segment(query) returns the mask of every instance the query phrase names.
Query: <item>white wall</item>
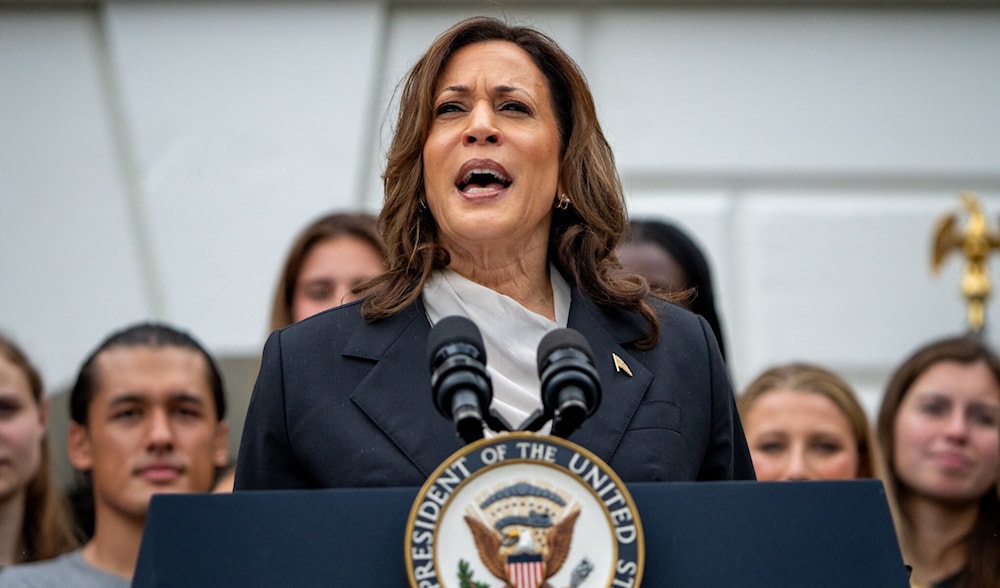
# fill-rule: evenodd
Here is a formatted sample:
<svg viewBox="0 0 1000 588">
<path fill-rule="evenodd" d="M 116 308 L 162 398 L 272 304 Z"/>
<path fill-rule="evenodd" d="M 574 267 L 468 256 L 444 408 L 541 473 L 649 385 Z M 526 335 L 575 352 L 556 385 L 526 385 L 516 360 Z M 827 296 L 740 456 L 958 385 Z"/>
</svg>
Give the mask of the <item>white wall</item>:
<svg viewBox="0 0 1000 588">
<path fill-rule="evenodd" d="M 476 13 L 503 14 L 551 33 L 580 62 L 592 85 L 606 132 L 615 148 L 633 216 L 672 217 L 693 232 L 713 262 L 735 383 L 739 388 L 770 363 L 795 359 L 817 360 L 843 372 L 873 409 L 889 369 L 919 342 L 963 329 L 965 308 L 958 292 L 959 259 L 950 260 L 940 278 L 929 274 L 930 237 L 937 216 L 958 208 L 958 190 L 979 190 L 991 220 L 1000 209 L 1000 10 L 899 4 L 880 9 L 846 8 L 808 1 L 805 8 L 686 8 L 667 3 L 574 2 L 515 5 L 406 2 L 120 2 L 38 8 L 0 2 L 0 326 L 24 344 L 54 389 L 68 385 L 85 353 L 108 332 L 138 318 L 162 318 L 190 329 L 219 355 L 253 358 L 263 341 L 273 282 L 292 235 L 311 218 L 332 208 L 379 208 L 382 146 L 389 132 L 384 119 L 396 82 L 433 37 L 458 18 Z"/>
</svg>

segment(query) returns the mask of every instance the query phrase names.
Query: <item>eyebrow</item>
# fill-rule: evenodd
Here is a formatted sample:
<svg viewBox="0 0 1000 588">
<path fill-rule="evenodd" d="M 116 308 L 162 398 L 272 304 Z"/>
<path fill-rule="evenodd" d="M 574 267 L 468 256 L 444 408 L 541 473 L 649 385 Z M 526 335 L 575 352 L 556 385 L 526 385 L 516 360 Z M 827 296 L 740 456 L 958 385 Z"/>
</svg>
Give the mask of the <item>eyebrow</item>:
<svg viewBox="0 0 1000 588">
<path fill-rule="evenodd" d="M 924 401 L 929 400 L 940 401 L 955 402 L 951 395 L 947 392 L 932 390 L 921 392 L 914 393 L 914 399 Z"/>
<path fill-rule="evenodd" d="M 971 402 L 967 405 L 969 409 L 970 408 L 985 410 L 992 412 L 1000 412 L 1000 404 L 990 402 L 986 401 L 975 401 Z"/>
<path fill-rule="evenodd" d="M 19 406 L 23 406 L 23 401 L 20 395 L 12 394 L 8 394 L 0 391 L 0 406 L 8 407 Z"/>
<path fill-rule="evenodd" d="M 113 407 L 125 404 L 134 403 L 139 403 L 143 404 L 148 403 L 148 396 L 137 393 L 126 393 L 113 398 L 109 403 L 109 407 Z M 177 402 L 188 402 L 200 404 L 206 404 L 206 400 L 200 396 L 186 391 L 171 393 L 166 400 Z"/>
<path fill-rule="evenodd" d="M 951 405 L 958 404 L 967 408 L 977 408 L 995 411 L 1000 411 L 1000 404 L 992 402 L 988 400 L 972 400 L 968 402 L 958 401 L 949 394 L 945 392 L 929 392 L 924 394 L 919 394 L 915 397 L 917 401 L 945 402 Z"/>
<path fill-rule="evenodd" d="M 526 89 L 518 87 L 506 85 L 493 86 L 493 91 L 500 93 L 511 93 L 516 92 L 528 94 Z M 451 85 L 453 86 L 448 86 L 442 89 L 441 93 L 449 91 L 460 93 L 469 93 L 469 87 L 464 85 Z"/>
</svg>

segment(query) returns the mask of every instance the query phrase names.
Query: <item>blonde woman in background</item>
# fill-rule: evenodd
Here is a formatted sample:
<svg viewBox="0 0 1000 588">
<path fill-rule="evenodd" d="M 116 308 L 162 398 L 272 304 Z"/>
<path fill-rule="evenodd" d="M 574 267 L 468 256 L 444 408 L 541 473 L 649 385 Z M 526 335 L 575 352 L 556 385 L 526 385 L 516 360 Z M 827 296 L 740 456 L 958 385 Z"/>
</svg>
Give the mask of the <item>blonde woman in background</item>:
<svg viewBox="0 0 1000 588">
<path fill-rule="evenodd" d="M 333 307 L 355 300 L 357 296 L 353 291 L 354 287 L 385 272 L 386 248 L 376 229 L 376 217 L 363 213 L 334 213 L 316 219 L 300 232 L 288 253 L 277 284 L 273 302 L 270 328 L 276 330 Z"/>
<path fill-rule="evenodd" d="M 280 329 L 326 310 L 357 299 L 354 288 L 360 284 L 383 273 L 385 269 L 386 248 L 376 229 L 376 218 L 371 214 L 339 212 L 321 216 L 302 229 L 296 237 L 285 259 L 275 290 L 271 312 L 270 331 Z M 229 467 L 223 472 L 213 490 L 222 493 L 232 491 L 235 473 L 234 467 Z"/>
<path fill-rule="evenodd" d="M 50 471 L 50 454 L 46 432 L 47 408 L 40 375 L 20 348 L 0 334 L 0 568 L 19 563 L 48 559 L 75 549 L 80 544 L 63 498 L 54 485 Z"/>
<path fill-rule="evenodd" d="M 831 480 L 878 477 L 881 471 L 874 436 L 866 415 L 849 384 L 830 370 L 809 363 L 791 363 L 770 368 L 759 375 L 737 400 L 758 481 L 794 480 Z"/>
</svg>

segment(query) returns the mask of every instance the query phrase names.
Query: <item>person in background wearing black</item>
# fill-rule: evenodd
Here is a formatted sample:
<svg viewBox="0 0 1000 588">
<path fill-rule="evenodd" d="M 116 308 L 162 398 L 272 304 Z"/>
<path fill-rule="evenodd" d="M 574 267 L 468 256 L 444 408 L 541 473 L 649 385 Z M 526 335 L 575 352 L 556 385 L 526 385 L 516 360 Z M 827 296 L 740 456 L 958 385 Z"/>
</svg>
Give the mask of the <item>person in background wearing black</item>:
<svg viewBox="0 0 1000 588">
<path fill-rule="evenodd" d="M 420 486 L 439 464 L 462 445 L 450 423 L 436 412 L 432 399 L 426 347 L 432 325 L 453 314 L 470 318 L 482 331 L 494 395 L 492 407 L 516 427 L 541 405 L 535 355 L 542 336 L 561 327 L 576 329 L 589 341 L 605 394 L 599 410 L 568 437 L 608 463 L 624 481 L 753 479 L 753 468 L 722 359 L 710 327 L 700 316 L 650 295 L 646 282 L 637 276 L 621 276 L 615 251 L 628 226 L 623 194 L 613 155 L 598 122 L 592 95 L 578 66 L 552 39 L 535 30 L 479 16 L 460 22 L 437 38 L 410 71 L 402 86 L 396 127 L 383 178 L 385 194 L 378 225 L 389 250 L 387 272 L 366 285 L 363 299 L 316 315 L 272 334 L 265 346 L 260 373 L 250 403 L 237 463 L 235 489 L 391 486 Z"/>
<path fill-rule="evenodd" d="M 726 359 L 726 350 L 721 319 L 716 307 L 716 300 L 711 271 L 706 256 L 690 236 L 676 225 L 664 221 L 632 219 L 626 241 L 618 247 L 618 255 L 624 269 L 644 276 L 652 289 L 665 291 L 680 297 L 679 304 L 704 317 L 710 325 L 718 343 L 722 357 Z"/>
</svg>

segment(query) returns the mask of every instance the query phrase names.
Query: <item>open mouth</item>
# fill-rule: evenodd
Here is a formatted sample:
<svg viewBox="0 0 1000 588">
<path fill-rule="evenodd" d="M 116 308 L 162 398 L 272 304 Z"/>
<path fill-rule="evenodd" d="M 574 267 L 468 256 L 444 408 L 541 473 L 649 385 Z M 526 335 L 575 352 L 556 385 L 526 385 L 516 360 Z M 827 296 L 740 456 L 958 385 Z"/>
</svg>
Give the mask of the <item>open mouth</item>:
<svg viewBox="0 0 1000 588">
<path fill-rule="evenodd" d="M 502 190 L 510 186 L 512 181 L 506 174 L 496 169 L 486 168 L 473 168 L 466 171 L 456 184 L 456 187 L 462 192 L 468 194 L 491 192 Z"/>
</svg>

